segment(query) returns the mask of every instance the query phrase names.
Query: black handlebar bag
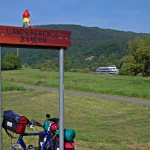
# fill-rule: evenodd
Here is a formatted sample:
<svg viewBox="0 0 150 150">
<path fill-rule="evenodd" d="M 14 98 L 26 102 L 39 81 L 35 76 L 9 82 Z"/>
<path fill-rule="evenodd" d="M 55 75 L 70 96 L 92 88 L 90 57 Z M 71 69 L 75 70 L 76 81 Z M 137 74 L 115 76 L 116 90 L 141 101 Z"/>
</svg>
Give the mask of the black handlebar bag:
<svg viewBox="0 0 150 150">
<path fill-rule="evenodd" d="M 12 131 L 17 134 L 21 134 L 25 132 L 26 126 L 29 122 L 29 121 L 25 116 L 21 116 L 17 114 L 11 110 L 6 110 L 8 111 L 4 111 L 3 120 L 2 127 L 6 130 L 4 131 L 8 130 Z"/>
</svg>

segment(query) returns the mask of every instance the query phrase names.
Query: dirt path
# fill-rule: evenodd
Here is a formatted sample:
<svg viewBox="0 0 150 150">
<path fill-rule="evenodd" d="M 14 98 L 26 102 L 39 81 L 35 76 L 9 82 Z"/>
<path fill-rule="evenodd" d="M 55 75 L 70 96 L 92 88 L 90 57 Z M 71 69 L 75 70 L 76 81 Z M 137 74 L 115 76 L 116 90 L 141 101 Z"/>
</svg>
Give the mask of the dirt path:
<svg viewBox="0 0 150 150">
<path fill-rule="evenodd" d="M 150 105 L 150 100 L 141 99 L 137 98 L 130 98 L 118 96 L 111 95 L 99 94 L 94 94 L 85 92 L 81 92 L 69 91 L 68 90 L 63 93 L 68 94 L 72 94 L 76 95 L 89 96 L 94 97 L 101 98 L 109 100 L 115 100 L 122 101 L 131 102 L 135 103 L 148 104 Z M 46 87 L 42 87 L 29 85 L 24 85 L 25 88 L 29 89 L 33 89 L 46 91 L 55 92 L 59 92 L 59 90 L 57 89 L 50 88 Z"/>
</svg>

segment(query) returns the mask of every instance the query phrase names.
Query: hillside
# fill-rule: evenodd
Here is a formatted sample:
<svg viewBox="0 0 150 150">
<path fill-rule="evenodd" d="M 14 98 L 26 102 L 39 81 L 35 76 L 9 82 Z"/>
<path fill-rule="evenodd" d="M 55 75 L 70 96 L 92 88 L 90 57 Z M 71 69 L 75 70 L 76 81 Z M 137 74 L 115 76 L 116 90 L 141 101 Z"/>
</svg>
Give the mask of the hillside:
<svg viewBox="0 0 150 150">
<path fill-rule="evenodd" d="M 143 36 L 143 34 L 131 32 L 127 32 L 108 29 L 103 29 L 96 27 L 88 27 L 77 25 L 39 25 L 34 27 L 52 29 L 57 29 L 68 30 L 72 32 L 72 47 L 68 48 L 68 49 L 65 53 L 65 57 L 67 57 L 72 68 L 90 68 L 91 70 L 101 65 L 115 64 L 117 65 L 119 61 L 119 59 L 129 52 L 129 50 L 127 46 L 127 42 L 137 36 Z M 36 51 L 35 50 L 27 49 L 24 50 L 20 49 L 19 51 L 19 55 L 21 56 L 23 65 L 24 64 L 32 65 L 36 65 L 47 60 L 51 60 L 56 62 L 57 64 L 58 60 L 58 51 L 40 50 L 40 49 Z M 2 51 L 3 57 L 5 53 L 10 52 L 8 48 Z M 16 52 L 15 48 L 12 51 Z"/>
</svg>

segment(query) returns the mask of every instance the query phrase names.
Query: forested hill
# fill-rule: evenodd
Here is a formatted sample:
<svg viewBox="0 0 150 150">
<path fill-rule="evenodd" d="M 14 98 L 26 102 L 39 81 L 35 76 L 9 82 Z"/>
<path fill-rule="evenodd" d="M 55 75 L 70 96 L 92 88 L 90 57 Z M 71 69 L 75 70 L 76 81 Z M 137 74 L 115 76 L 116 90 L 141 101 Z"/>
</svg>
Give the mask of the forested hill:
<svg viewBox="0 0 150 150">
<path fill-rule="evenodd" d="M 72 32 L 72 46 L 75 47 L 87 46 L 88 47 L 93 46 L 99 44 L 100 44 L 105 41 L 112 40 L 127 40 L 133 38 L 139 34 L 132 32 L 126 32 L 114 30 L 108 29 L 104 29 L 96 27 L 87 27 L 79 25 L 42 25 L 38 26 L 35 26 L 39 28 L 53 29 L 57 29 L 68 30 Z"/>
<path fill-rule="evenodd" d="M 71 47 L 67 49 L 69 50 L 65 51 L 65 56 L 68 60 L 70 64 L 73 68 L 94 68 L 101 65 L 116 64 L 116 66 L 119 60 L 119 59 L 129 52 L 127 44 L 128 41 L 138 36 L 142 36 L 145 35 L 141 33 L 127 32 L 108 29 L 104 29 L 96 27 L 87 27 L 79 25 L 57 25 L 53 24 L 51 25 L 41 25 L 35 26 L 35 28 L 58 29 L 64 30 L 68 30 L 72 32 L 72 47 Z M 45 50 L 43 51 L 39 50 L 35 51 L 26 50 L 24 51 L 20 50 L 20 56 L 22 57 L 23 63 L 30 64 L 28 65 L 36 64 L 42 62 L 46 60 L 57 60 L 58 56 L 58 52 Z"/>
</svg>

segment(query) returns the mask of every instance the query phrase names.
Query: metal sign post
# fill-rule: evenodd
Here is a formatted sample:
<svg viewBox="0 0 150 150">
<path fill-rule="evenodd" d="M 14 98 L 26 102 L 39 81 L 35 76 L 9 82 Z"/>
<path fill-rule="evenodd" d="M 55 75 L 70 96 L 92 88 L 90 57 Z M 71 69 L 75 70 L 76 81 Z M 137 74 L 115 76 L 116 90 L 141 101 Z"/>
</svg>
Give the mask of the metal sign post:
<svg viewBox="0 0 150 150">
<path fill-rule="evenodd" d="M 1 44 L 0 46 L 0 110 L 1 108 L 0 113 L 0 125 L 2 125 L 2 90 L 1 87 L 2 89 L 2 84 L 1 71 Z M 0 140 L 0 150 L 2 150 L 2 127 L 0 127 L 0 135 L 1 133 Z"/>
<path fill-rule="evenodd" d="M 59 114 L 60 118 L 60 123 L 59 127 L 60 133 L 59 144 L 60 150 L 64 150 L 64 49 L 62 48 L 60 48 L 59 57 L 59 66 L 60 82 L 59 97 L 59 110 L 60 116 Z"/>
</svg>

